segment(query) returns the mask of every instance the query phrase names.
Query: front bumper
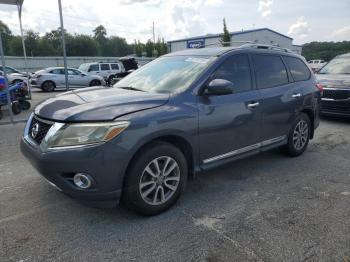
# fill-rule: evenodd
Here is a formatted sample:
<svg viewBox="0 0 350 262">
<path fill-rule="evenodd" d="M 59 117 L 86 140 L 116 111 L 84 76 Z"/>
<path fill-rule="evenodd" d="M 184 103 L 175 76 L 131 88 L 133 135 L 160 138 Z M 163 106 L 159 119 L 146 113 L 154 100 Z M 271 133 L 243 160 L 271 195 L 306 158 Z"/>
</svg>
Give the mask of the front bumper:
<svg viewBox="0 0 350 262">
<path fill-rule="evenodd" d="M 61 191 L 69 196 L 87 204 L 94 206 L 112 207 L 117 205 L 121 196 L 122 190 L 123 179 L 126 168 L 125 152 L 120 148 L 113 144 L 107 143 L 101 145 L 87 146 L 77 148 L 54 150 L 42 152 L 39 146 L 35 145 L 24 136 L 21 141 L 21 150 L 23 154 L 30 162 L 48 181 L 54 185 Z M 77 187 L 73 182 L 72 177 L 77 173 L 85 173 L 90 175 L 93 179 L 93 184 L 91 188 L 84 190 Z"/>
<path fill-rule="evenodd" d="M 350 117 L 350 99 L 336 100 L 331 100 L 326 98 L 322 98 L 321 103 L 321 114 L 328 115 L 341 116 L 346 117 Z"/>
</svg>

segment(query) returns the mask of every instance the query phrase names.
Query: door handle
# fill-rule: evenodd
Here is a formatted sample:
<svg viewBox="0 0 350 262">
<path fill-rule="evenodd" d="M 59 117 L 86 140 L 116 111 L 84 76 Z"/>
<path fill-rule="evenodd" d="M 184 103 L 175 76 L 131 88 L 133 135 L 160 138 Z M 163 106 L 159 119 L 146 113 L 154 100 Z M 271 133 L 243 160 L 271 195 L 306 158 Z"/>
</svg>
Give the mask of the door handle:
<svg viewBox="0 0 350 262">
<path fill-rule="evenodd" d="M 297 94 L 293 94 L 292 97 L 293 98 L 297 98 L 301 97 L 301 93 L 295 93 Z"/>
<path fill-rule="evenodd" d="M 250 108 L 254 108 L 259 106 L 261 104 L 258 102 L 253 102 L 251 103 L 250 103 L 247 105 L 249 109 Z"/>
</svg>

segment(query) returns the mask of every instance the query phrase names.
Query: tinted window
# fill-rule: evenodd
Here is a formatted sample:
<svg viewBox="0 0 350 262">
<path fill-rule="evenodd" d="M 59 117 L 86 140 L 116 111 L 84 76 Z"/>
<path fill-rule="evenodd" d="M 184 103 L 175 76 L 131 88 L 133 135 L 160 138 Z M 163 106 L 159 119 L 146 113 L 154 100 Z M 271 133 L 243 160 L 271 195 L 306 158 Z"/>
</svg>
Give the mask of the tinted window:
<svg viewBox="0 0 350 262">
<path fill-rule="evenodd" d="M 73 69 L 68 69 L 68 75 L 78 75 L 81 74 L 77 71 Z"/>
<path fill-rule="evenodd" d="M 92 71 L 99 71 L 99 65 L 97 64 L 92 64 L 94 65 L 90 65 L 88 72 L 89 70 L 89 72 Z"/>
<path fill-rule="evenodd" d="M 289 83 L 288 82 L 288 78 L 286 69 L 280 57 L 279 56 L 265 55 L 254 55 L 253 58 L 255 69 L 258 87 L 261 88 L 267 88 L 285 84 Z"/>
<path fill-rule="evenodd" d="M 119 70 L 119 68 L 118 64 L 111 64 L 111 69 L 114 70 Z"/>
<path fill-rule="evenodd" d="M 212 78 L 213 79 L 223 79 L 231 81 L 234 85 L 234 92 L 242 92 L 251 90 L 251 75 L 248 57 L 245 55 L 240 55 L 236 56 L 230 57 L 224 61 L 222 65 L 217 69 Z"/>
<path fill-rule="evenodd" d="M 55 70 L 51 70 L 50 73 L 53 74 L 65 74 L 64 70 L 62 69 L 53 69 Z"/>
<path fill-rule="evenodd" d="M 309 79 L 310 77 L 310 72 L 308 68 L 303 61 L 302 62 L 299 58 L 289 57 L 284 56 L 283 58 L 287 65 L 291 73 L 294 80 L 295 81 L 304 81 Z"/>
<path fill-rule="evenodd" d="M 350 74 L 350 57 L 339 57 L 332 60 L 319 71 L 319 74 Z"/>
<path fill-rule="evenodd" d="M 109 64 L 101 64 L 100 67 L 101 65 L 101 70 L 104 71 L 110 70 L 110 68 Z"/>
</svg>

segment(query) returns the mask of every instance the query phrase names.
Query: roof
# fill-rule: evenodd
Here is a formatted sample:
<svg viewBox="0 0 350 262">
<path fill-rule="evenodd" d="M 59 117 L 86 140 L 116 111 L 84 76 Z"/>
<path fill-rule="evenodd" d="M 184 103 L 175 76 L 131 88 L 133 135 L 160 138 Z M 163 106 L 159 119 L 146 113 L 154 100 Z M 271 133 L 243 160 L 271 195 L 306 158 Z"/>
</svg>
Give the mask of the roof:
<svg viewBox="0 0 350 262">
<path fill-rule="evenodd" d="M 233 50 L 238 49 L 238 47 L 234 47 L 230 46 L 231 47 L 220 47 L 200 48 L 196 48 L 186 49 L 181 51 L 170 53 L 164 56 L 174 56 L 172 55 L 179 56 L 188 56 L 186 55 L 195 56 L 218 56 L 229 51 Z"/>
<path fill-rule="evenodd" d="M 268 45 L 247 44 L 237 47 L 230 46 L 228 47 L 221 47 L 199 48 L 194 48 L 186 49 L 181 51 L 170 53 L 164 56 L 208 56 L 206 57 L 215 56 L 219 56 L 224 54 L 230 51 L 247 49 L 254 50 L 254 52 L 282 52 L 287 55 L 291 55 L 298 56 L 297 54 L 288 49 L 270 45 Z"/>
<path fill-rule="evenodd" d="M 255 32 L 262 31 L 266 30 L 279 35 L 288 39 L 292 40 L 294 39 L 290 37 L 273 30 L 268 28 L 258 28 L 260 29 L 256 29 L 240 31 L 230 32 L 231 37 L 232 36 L 249 33 Z M 194 37 L 189 38 L 185 38 L 177 40 L 168 41 L 168 43 L 180 42 L 182 41 L 195 40 L 203 38 L 209 39 L 207 38 L 216 38 L 222 36 L 222 33 L 218 34 L 210 34 Z"/>
</svg>

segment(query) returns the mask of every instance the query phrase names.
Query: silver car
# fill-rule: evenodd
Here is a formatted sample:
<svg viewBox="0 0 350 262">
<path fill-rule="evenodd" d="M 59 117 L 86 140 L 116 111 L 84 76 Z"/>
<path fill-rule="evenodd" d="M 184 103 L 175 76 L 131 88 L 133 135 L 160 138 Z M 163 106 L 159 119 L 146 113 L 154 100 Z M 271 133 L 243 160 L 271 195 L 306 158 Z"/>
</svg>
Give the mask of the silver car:
<svg viewBox="0 0 350 262">
<path fill-rule="evenodd" d="M 55 90 L 57 88 L 65 88 L 65 71 L 63 67 L 50 67 L 52 68 L 47 68 L 36 72 L 32 77 L 30 82 L 33 87 L 41 88 L 42 90 L 47 92 Z M 98 86 L 105 85 L 105 81 L 104 81 L 103 77 L 95 75 L 89 75 L 79 70 L 72 68 L 68 68 L 68 82 L 70 88 L 79 88 L 91 86 Z"/>
</svg>

